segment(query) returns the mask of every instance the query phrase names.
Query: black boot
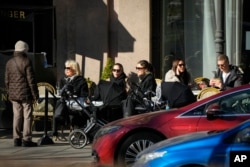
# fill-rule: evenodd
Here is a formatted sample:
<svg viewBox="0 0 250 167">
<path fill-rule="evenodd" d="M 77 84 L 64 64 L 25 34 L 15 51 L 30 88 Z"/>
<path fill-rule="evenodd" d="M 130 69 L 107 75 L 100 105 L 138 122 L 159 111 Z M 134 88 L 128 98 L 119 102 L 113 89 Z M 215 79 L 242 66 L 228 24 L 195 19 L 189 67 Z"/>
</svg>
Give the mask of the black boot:
<svg viewBox="0 0 250 167">
<path fill-rule="evenodd" d="M 20 138 L 16 138 L 15 140 L 14 138 L 14 145 L 15 147 L 20 146 L 22 146 L 22 140 Z"/>
<path fill-rule="evenodd" d="M 31 141 L 27 141 L 23 140 L 23 147 L 36 147 L 37 145 L 38 144 Z"/>
</svg>

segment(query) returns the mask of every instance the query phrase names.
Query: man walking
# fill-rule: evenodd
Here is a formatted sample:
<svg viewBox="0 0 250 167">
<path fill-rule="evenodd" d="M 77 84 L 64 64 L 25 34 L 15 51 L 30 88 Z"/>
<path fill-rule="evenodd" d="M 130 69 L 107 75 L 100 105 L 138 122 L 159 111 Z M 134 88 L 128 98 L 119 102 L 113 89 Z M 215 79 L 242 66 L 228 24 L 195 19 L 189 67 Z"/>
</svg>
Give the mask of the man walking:
<svg viewBox="0 0 250 167">
<path fill-rule="evenodd" d="M 32 142 L 32 133 L 31 126 L 32 120 L 33 104 L 39 97 L 38 87 L 36 82 L 31 60 L 27 56 L 28 48 L 29 50 L 28 44 L 23 41 L 16 41 L 15 48 L 13 57 L 7 62 L 5 72 L 5 83 L 9 99 L 12 103 L 13 107 L 13 132 L 14 146 L 19 146 L 30 147 L 37 146 L 37 143 Z"/>
</svg>

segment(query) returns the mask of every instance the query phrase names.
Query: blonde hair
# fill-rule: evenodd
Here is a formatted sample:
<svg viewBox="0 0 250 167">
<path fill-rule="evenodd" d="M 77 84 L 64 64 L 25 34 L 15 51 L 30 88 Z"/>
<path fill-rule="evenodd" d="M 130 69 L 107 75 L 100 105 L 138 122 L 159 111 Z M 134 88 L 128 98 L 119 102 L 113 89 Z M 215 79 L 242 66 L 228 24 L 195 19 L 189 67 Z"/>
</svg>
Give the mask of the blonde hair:
<svg viewBox="0 0 250 167">
<path fill-rule="evenodd" d="M 77 76 L 80 76 L 81 74 L 80 68 L 79 64 L 74 60 L 70 59 L 65 62 L 65 67 L 71 67 L 75 72 Z"/>
</svg>

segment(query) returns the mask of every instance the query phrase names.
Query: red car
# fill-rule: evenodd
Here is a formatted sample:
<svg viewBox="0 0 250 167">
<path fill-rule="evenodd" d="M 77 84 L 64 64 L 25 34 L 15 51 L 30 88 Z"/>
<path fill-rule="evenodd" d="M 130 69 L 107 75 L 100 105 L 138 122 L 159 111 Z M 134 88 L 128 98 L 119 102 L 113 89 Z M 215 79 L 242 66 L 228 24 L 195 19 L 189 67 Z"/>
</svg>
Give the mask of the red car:
<svg viewBox="0 0 250 167">
<path fill-rule="evenodd" d="M 127 166 L 133 163 L 137 154 L 149 146 L 161 140 L 188 133 L 200 131 L 215 130 L 223 130 L 234 126 L 250 118 L 250 85 L 249 84 L 231 89 L 217 94 L 196 102 L 181 108 L 174 109 L 163 111 L 158 111 L 129 117 L 125 119 L 121 119 L 110 123 L 104 126 L 96 133 L 92 146 L 92 153 L 95 158 L 97 166 Z"/>
</svg>

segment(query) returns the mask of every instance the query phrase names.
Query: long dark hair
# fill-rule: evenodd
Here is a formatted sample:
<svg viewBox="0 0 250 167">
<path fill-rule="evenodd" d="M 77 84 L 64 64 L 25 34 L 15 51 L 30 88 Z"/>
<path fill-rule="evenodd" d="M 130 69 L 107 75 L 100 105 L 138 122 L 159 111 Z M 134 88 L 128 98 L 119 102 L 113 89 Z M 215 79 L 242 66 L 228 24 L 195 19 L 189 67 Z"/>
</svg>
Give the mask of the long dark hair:
<svg viewBox="0 0 250 167">
<path fill-rule="evenodd" d="M 187 70 L 186 67 L 185 68 L 184 72 L 180 73 L 179 77 L 178 75 L 177 77 L 179 78 L 180 82 L 186 85 L 190 84 L 191 80 L 191 76 Z M 184 60 L 180 58 L 177 58 L 173 60 L 172 65 L 172 69 L 175 73 L 177 68 L 177 67 L 180 61 L 182 61 L 185 65 L 185 61 Z"/>
</svg>

